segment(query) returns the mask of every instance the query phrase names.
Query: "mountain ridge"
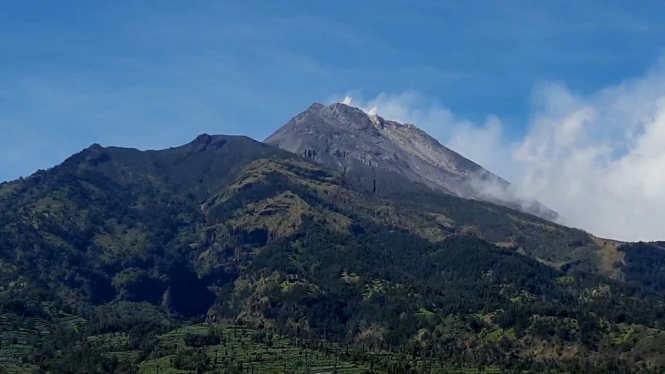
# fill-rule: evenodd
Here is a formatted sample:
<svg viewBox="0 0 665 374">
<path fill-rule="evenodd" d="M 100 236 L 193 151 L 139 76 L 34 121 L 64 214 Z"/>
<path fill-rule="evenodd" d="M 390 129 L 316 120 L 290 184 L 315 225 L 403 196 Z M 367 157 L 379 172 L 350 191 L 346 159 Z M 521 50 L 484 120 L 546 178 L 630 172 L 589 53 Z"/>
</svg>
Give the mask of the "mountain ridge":
<svg viewBox="0 0 665 374">
<path fill-rule="evenodd" d="M 399 179 L 400 190 L 406 188 L 420 189 L 424 187 L 465 198 L 484 200 L 508 206 L 550 220 L 557 220 L 558 214 L 536 201 L 527 201 L 521 198 L 513 191 L 508 182 L 458 153 L 444 146 L 437 140 L 413 124 L 402 124 L 395 121 L 386 120 L 374 113 L 368 114 L 360 109 L 341 103 L 334 103 L 326 106 L 317 102 L 293 118 L 263 141 L 345 172 L 355 172 L 359 175 L 355 178 L 362 181 L 363 176 L 380 173 L 385 174 L 372 180 L 372 192 L 375 184 Z M 412 182 L 409 187 L 396 174 Z M 386 194 L 394 192 L 387 188 Z"/>
<path fill-rule="evenodd" d="M 371 366 L 375 355 L 361 356 L 369 350 L 401 362 L 427 360 L 481 367 L 489 365 L 525 372 L 612 372 L 613 366 L 648 371 L 665 362 L 665 306 L 662 301 L 665 288 L 660 266 L 665 263 L 665 253 L 659 245 L 610 243 L 584 233 L 502 205 L 409 187 L 389 197 L 363 188 L 352 172 L 336 169 L 247 137 L 202 134 L 182 146 L 150 151 L 93 145 L 66 159 L 63 163 L 20 180 L 0 184 L 0 327 L 3 331 L 0 363 L 20 345 L 23 355 L 12 359 L 51 371 L 66 364 L 76 367 L 83 356 L 103 360 L 106 356 L 89 352 L 114 347 L 123 363 L 139 366 L 136 372 L 151 373 L 146 367 L 175 368 L 178 355 L 192 353 L 161 344 L 156 337 L 197 321 L 240 324 L 312 344 L 343 344 L 351 356 Z M 23 339 L 26 328 L 3 323 L 17 315 L 36 320 L 43 330 Z M 224 363 L 209 361 L 200 372 L 222 369 Z M 16 345 L 3 336 L 18 336 Z M 411 373 L 429 373 L 423 366 Z M 601 363 L 610 369 L 594 371 Z"/>
</svg>

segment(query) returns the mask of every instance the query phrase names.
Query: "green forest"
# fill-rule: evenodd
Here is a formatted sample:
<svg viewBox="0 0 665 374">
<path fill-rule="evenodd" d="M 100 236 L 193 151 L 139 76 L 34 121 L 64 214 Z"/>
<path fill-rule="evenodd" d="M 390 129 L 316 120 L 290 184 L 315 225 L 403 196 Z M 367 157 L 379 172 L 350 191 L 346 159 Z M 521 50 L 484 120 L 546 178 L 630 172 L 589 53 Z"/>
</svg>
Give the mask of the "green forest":
<svg viewBox="0 0 665 374">
<path fill-rule="evenodd" d="M 0 186 L 0 373 L 561 373 L 665 373 L 665 250 L 662 243 L 609 243 L 586 233 L 488 203 L 466 200 L 422 190 L 389 198 L 373 195 L 337 173 L 290 154 L 243 137 L 203 135 L 186 145 L 161 151 L 142 151 L 93 145 L 55 167 Z"/>
</svg>

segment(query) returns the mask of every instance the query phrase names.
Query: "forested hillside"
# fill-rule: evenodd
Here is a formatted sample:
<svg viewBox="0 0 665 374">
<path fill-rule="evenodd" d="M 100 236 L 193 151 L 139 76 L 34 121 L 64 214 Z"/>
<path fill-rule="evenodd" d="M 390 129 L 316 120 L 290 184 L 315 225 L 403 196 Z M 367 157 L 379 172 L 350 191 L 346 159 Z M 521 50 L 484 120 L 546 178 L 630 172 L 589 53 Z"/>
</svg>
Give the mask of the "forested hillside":
<svg viewBox="0 0 665 374">
<path fill-rule="evenodd" d="M 573 373 L 660 372 L 665 362 L 664 255 L 658 243 L 621 245 L 612 248 L 587 234 L 500 206 L 429 192 L 393 196 L 390 200 L 372 195 L 339 174 L 292 154 L 242 137 L 203 135 L 185 146 L 153 152 L 93 145 L 51 169 L 0 186 L 0 302 L 1 320 L 0 363 L 13 372 L 89 373 L 94 372 L 330 372 L 439 373 L 481 370 L 516 372 L 569 372 Z M 275 344 L 289 355 L 276 357 Z M 205 332 L 193 325 L 206 322 Z M 236 329 L 245 331 L 242 336 L 230 332 Z"/>
</svg>

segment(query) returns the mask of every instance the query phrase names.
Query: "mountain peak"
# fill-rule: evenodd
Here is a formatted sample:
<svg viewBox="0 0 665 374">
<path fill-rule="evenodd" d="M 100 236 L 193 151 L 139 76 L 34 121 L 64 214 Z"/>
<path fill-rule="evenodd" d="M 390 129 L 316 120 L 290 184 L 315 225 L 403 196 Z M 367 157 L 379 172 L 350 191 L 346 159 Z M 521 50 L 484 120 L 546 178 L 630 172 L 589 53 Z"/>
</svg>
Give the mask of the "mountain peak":
<svg viewBox="0 0 665 374">
<path fill-rule="evenodd" d="M 379 136 L 374 131 L 383 128 L 384 120 L 374 113 L 369 114 L 359 108 L 342 103 L 337 102 L 323 108 L 319 111 L 319 115 L 329 124 L 352 132 L 359 131 L 369 134 L 373 136 Z"/>
<path fill-rule="evenodd" d="M 92 149 L 97 149 L 104 148 L 98 143 L 94 143 L 92 144 L 87 148 Z"/>
<path fill-rule="evenodd" d="M 335 103 L 331 104 L 322 108 L 325 113 L 334 113 L 339 115 L 362 116 L 367 116 L 367 114 L 359 108 L 348 105 L 340 102 Z"/>
<path fill-rule="evenodd" d="M 212 136 L 206 133 L 203 133 L 199 135 L 191 142 L 194 144 L 198 144 L 206 146 L 207 145 L 212 141 Z"/>
<path fill-rule="evenodd" d="M 310 110 L 317 111 L 325 107 L 326 106 L 321 103 L 318 102 L 314 103 L 307 109 Z"/>
<path fill-rule="evenodd" d="M 465 198 L 485 200 L 510 206 L 524 206 L 522 202 L 511 199 L 505 202 L 493 196 L 487 196 L 484 186 L 485 182 L 491 182 L 493 190 L 509 188 L 507 182 L 457 153 L 449 149 L 415 125 L 383 120 L 374 109 L 368 112 L 341 102 L 325 106 L 317 103 L 291 120 L 264 141 L 266 143 L 303 156 L 312 158 L 317 162 L 333 167 L 348 175 L 354 174 L 373 192 L 381 190 L 388 195 L 396 190 L 403 190 L 404 180 L 410 181 L 413 190 L 424 187 Z M 552 215 L 541 214 L 544 209 L 523 208 L 523 210 L 552 220 Z"/>
</svg>

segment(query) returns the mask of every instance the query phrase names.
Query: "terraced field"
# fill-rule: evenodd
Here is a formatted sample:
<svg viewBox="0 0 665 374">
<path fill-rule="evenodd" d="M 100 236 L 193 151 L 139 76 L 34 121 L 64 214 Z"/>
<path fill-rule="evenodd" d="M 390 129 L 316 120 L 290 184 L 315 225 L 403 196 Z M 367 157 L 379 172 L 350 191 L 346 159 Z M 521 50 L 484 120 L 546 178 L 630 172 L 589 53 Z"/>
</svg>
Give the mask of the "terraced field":
<svg viewBox="0 0 665 374">
<path fill-rule="evenodd" d="M 210 359 L 212 372 L 218 371 L 222 373 L 224 369 L 240 369 L 244 372 L 259 373 L 361 373 L 369 370 L 369 366 L 354 364 L 337 359 L 331 351 L 328 355 L 322 351 L 294 347 L 288 339 L 277 337 L 272 339 L 268 342 L 258 342 L 258 331 L 238 327 L 232 328 L 226 327 L 221 330 L 227 341 L 223 344 L 203 348 Z M 206 334 L 208 327 L 199 325 L 177 330 L 160 337 L 160 345 L 180 348 L 185 346 L 184 334 Z M 141 373 L 181 373 L 182 371 L 172 369 L 171 364 L 172 357 L 164 357 L 145 361 L 140 365 Z"/>
<path fill-rule="evenodd" d="M 195 325 L 178 329 L 157 337 L 158 348 L 145 357 L 140 350 L 132 350 L 129 336 L 123 333 L 107 334 L 89 337 L 89 341 L 102 349 L 110 357 L 116 356 L 118 361 L 138 363 L 139 373 L 152 374 L 198 373 L 265 373 L 314 374 L 333 373 L 346 374 L 381 373 L 378 363 L 397 362 L 397 357 L 385 352 L 373 352 L 363 360 L 341 347 L 328 344 L 314 347 L 306 347 L 288 338 L 237 326 L 221 325 L 213 327 L 222 340 L 219 344 L 198 347 L 186 345 L 186 336 L 207 336 L 211 328 L 206 325 Z M 34 345 L 39 344 L 39 339 L 50 333 L 47 327 L 46 321 L 33 318 L 24 318 L 14 315 L 0 315 L 1 344 L 0 349 L 0 373 L 30 373 L 39 372 L 38 367 L 24 363 L 25 358 L 29 355 Z M 421 368 L 432 366 L 431 373 L 480 373 L 474 369 L 443 367 L 433 361 L 428 363 L 421 361 L 408 364 Z M 178 355 L 185 357 L 199 356 L 205 358 L 205 364 L 197 368 L 178 369 L 175 363 Z M 79 328 L 83 326 L 83 320 L 68 316 L 61 316 L 68 325 Z M 482 373 L 498 373 L 499 369 L 486 369 Z"/>
<path fill-rule="evenodd" d="M 24 364 L 25 358 L 30 352 L 35 339 L 39 339 L 39 337 L 49 333 L 45 321 L 35 318 L 25 318 L 11 314 L 0 315 L 0 374 L 4 371 L 8 373 L 23 373 L 30 372 L 37 367 L 28 364 Z"/>
<path fill-rule="evenodd" d="M 293 345 L 291 339 L 277 336 L 268 337 L 255 330 L 239 327 L 222 326 L 221 331 L 226 340 L 223 344 L 200 348 L 211 360 L 209 372 L 214 373 L 236 372 L 249 373 L 337 373 L 354 374 L 379 372 L 372 369 L 370 363 L 355 363 L 341 357 L 346 357 L 342 348 L 333 346 L 310 348 L 300 348 Z M 185 342 L 184 338 L 186 334 L 198 334 L 203 335 L 208 332 L 208 327 L 204 325 L 198 325 L 176 330 L 159 337 L 160 346 L 174 350 L 185 348 Z M 184 373 L 188 371 L 177 370 L 172 367 L 173 356 L 166 356 L 147 360 L 139 365 L 141 373 L 152 374 Z M 373 359 L 377 362 L 381 360 L 394 361 L 393 357 L 386 353 L 375 353 Z M 476 370 L 466 369 L 455 370 L 446 366 L 446 373 L 476 373 Z M 489 368 L 485 373 L 499 372 Z M 421 366 L 426 364 L 419 361 L 416 365 Z M 432 372 L 437 372 L 435 367 Z"/>
</svg>

